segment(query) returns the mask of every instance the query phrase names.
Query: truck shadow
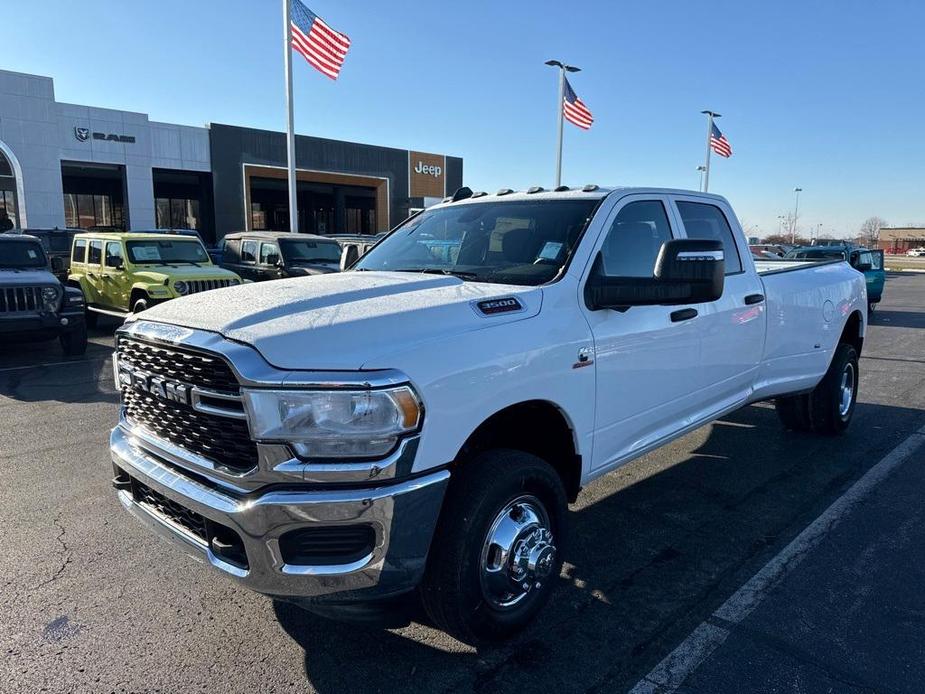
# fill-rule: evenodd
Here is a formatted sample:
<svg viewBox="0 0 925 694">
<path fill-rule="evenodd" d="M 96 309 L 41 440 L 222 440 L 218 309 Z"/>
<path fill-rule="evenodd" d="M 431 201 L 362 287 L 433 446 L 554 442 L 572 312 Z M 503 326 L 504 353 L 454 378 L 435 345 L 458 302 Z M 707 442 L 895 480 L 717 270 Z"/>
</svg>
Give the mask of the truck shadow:
<svg viewBox="0 0 925 694">
<path fill-rule="evenodd" d="M 773 408 L 765 404 L 744 408 L 600 479 L 585 491 L 571 510 L 572 533 L 560 585 L 535 625 L 509 644 L 473 650 L 429 626 L 418 612 L 408 627 L 387 630 L 333 622 L 280 602 L 273 605 L 281 627 L 305 650 L 305 677 L 320 692 L 369 691 L 504 691 L 531 685 L 559 691 L 626 690 L 851 484 L 911 432 L 925 424 L 925 410 L 858 404 L 851 432 L 835 439 L 782 431 Z"/>
<path fill-rule="evenodd" d="M 925 328 L 925 313 L 917 311 L 875 310 L 869 317 L 870 325 L 879 327 L 918 328 L 920 329 Z"/>
</svg>

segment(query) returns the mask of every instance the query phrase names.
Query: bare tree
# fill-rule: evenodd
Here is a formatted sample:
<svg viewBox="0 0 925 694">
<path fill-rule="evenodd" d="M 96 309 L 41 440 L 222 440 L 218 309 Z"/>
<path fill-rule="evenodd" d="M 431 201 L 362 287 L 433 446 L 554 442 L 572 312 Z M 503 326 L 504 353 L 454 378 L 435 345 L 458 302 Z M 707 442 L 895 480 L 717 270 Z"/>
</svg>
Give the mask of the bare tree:
<svg viewBox="0 0 925 694">
<path fill-rule="evenodd" d="M 860 235 L 865 241 L 867 245 L 875 245 L 879 238 L 880 229 L 888 225 L 887 221 L 878 216 L 872 216 L 863 222 L 860 228 Z"/>
</svg>

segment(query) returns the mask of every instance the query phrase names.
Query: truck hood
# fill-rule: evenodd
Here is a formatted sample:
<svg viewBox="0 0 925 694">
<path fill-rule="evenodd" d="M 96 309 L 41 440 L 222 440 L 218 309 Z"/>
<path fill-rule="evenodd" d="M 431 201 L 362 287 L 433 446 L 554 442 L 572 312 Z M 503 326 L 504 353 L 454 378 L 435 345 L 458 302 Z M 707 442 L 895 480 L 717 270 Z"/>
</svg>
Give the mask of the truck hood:
<svg viewBox="0 0 925 694">
<path fill-rule="evenodd" d="M 18 270 L 7 268 L 0 268 L 0 286 L 4 287 L 27 286 L 50 285 L 59 286 L 59 280 L 49 271 L 45 269 L 30 269 Z"/>
<path fill-rule="evenodd" d="M 254 346 L 273 367 L 297 370 L 357 370 L 383 354 L 394 352 L 397 344 L 418 344 L 535 316 L 542 305 L 541 288 L 468 282 L 449 276 L 380 272 L 347 272 L 250 284 L 193 295 L 157 305 L 137 318 L 220 333 L 224 337 Z M 515 296 L 523 309 L 486 315 L 476 306 L 481 301 Z"/>
</svg>

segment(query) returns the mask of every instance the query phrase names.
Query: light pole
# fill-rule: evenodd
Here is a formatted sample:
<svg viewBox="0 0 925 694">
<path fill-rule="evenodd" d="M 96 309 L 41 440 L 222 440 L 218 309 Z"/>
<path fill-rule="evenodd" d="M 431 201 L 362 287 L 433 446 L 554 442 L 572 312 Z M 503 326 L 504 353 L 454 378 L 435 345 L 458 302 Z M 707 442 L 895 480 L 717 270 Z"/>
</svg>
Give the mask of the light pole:
<svg viewBox="0 0 925 694">
<path fill-rule="evenodd" d="M 578 72 L 581 68 L 565 64 L 557 60 L 547 60 L 544 64 L 559 68 L 558 98 L 557 111 L 557 124 L 558 136 L 556 166 L 556 179 L 555 187 L 559 187 L 561 183 L 562 153 L 563 145 L 563 104 L 565 96 L 565 72 Z"/>
<path fill-rule="evenodd" d="M 795 244 L 795 232 L 797 223 L 798 215 L 799 194 L 802 192 L 802 188 L 798 187 L 794 187 L 795 197 L 795 203 L 794 214 L 791 231 L 791 244 Z"/>
<path fill-rule="evenodd" d="M 703 191 L 703 186 L 704 174 L 707 168 L 703 165 L 699 165 L 696 170 L 698 171 L 699 175 L 699 190 Z"/>
</svg>

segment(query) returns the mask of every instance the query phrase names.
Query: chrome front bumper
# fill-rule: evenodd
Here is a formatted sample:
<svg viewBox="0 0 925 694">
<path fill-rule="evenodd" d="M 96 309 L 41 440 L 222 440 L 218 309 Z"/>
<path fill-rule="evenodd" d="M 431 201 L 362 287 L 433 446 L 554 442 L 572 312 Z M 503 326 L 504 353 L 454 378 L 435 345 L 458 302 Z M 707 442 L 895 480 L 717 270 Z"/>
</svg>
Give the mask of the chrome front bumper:
<svg viewBox="0 0 925 694">
<path fill-rule="evenodd" d="M 180 545 L 190 556 L 206 562 L 255 591 L 268 595 L 291 598 L 316 598 L 322 596 L 351 602 L 386 597 L 408 591 L 420 581 L 449 477 L 447 470 L 388 485 L 355 489 L 253 492 L 235 496 L 188 476 L 155 455 L 123 427 L 114 428 L 110 438 L 112 461 L 121 471 L 179 505 L 211 521 L 233 529 L 242 539 L 249 566 L 245 570 L 216 556 L 205 541 L 172 522 L 147 504 L 138 502 L 129 489 L 119 489 L 118 496 L 124 507 L 158 534 Z M 369 524 L 376 534 L 373 549 L 367 556 L 348 564 L 320 565 L 287 565 L 283 560 L 278 539 L 285 533 L 302 527 Z"/>
</svg>

